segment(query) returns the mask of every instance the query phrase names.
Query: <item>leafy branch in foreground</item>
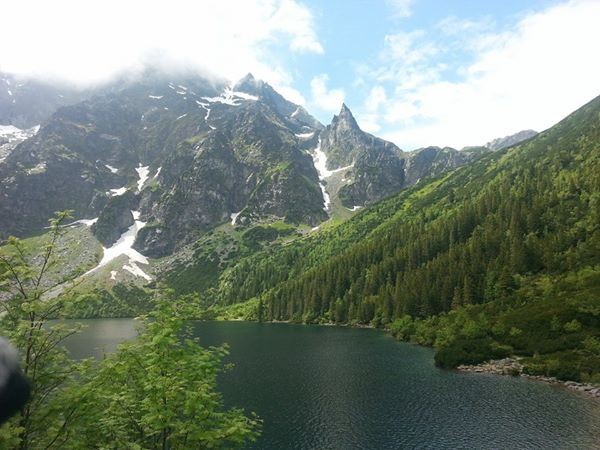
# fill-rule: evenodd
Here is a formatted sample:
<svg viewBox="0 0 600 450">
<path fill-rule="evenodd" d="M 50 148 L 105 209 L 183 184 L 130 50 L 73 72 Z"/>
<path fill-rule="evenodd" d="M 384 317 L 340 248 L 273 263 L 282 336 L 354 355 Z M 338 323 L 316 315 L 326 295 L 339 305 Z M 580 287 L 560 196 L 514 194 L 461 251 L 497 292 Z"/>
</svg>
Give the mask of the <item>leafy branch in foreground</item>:
<svg viewBox="0 0 600 450">
<path fill-rule="evenodd" d="M 64 306 L 65 295 L 52 296 L 51 292 L 58 284 L 49 279 L 49 271 L 54 264 L 56 246 L 63 232 L 62 223 L 70 217 L 70 211 L 58 212 L 50 222 L 47 243 L 34 255 L 29 254 L 22 241 L 11 236 L 0 251 L 0 290 L 3 295 L 0 302 L 1 332 L 20 350 L 23 372 L 33 385 L 31 399 L 19 414 L 0 430 L 0 441 L 5 447 L 22 449 L 37 448 L 59 448 L 67 419 L 57 410 L 57 399 L 61 390 L 74 376 L 78 369 L 76 364 L 69 359 L 62 345 L 66 338 L 79 330 L 59 324 L 48 326 L 48 320 L 59 315 Z"/>
<path fill-rule="evenodd" d="M 261 422 L 255 415 L 245 416 L 242 410 L 236 409 L 225 410 L 221 396 L 216 389 L 217 376 L 221 369 L 222 358 L 228 353 L 226 347 L 202 348 L 184 327 L 184 320 L 189 314 L 185 302 L 161 299 L 157 301 L 156 309 L 144 318 L 138 339 L 121 345 L 116 353 L 109 356 L 101 363 L 97 371 L 79 388 L 70 393 L 73 398 L 69 401 L 80 405 L 79 418 L 75 421 L 70 448 L 135 449 L 240 448 L 248 441 L 255 440 L 259 433 Z"/>
</svg>

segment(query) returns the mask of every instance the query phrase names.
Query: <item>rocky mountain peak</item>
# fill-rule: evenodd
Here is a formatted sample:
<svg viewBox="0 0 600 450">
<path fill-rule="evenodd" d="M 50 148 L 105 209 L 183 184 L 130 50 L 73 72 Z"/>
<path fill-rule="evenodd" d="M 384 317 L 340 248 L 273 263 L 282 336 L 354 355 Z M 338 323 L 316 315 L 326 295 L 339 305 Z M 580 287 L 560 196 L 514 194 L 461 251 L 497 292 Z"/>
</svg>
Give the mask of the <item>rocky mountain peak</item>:
<svg viewBox="0 0 600 450">
<path fill-rule="evenodd" d="M 341 107 L 340 113 L 333 118 L 332 122 L 331 127 L 340 130 L 355 130 L 360 131 L 360 128 L 357 123 L 352 113 L 348 107 L 344 102 Z"/>
<path fill-rule="evenodd" d="M 356 131 L 360 132 L 361 130 L 352 113 L 346 104 L 342 102 L 342 107 L 339 114 L 337 116 L 333 116 L 333 120 L 331 122 L 331 128 L 337 132 L 352 131 Z"/>
<path fill-rule="evenodd" d="M 243 78 L 239 80 L 239 83 L 251 82 L 255 82 L 256 80 L 252 73 L 248 72 Z"/>
<path fill-rule="evenodd" d="M 243 92 L 261 97 L 265 95 L 265 90 L 269 89 L 272 90 L 272 89 L 268 84 L 261 80 L 257 80 L 252 74 L 253 73 L 249 73 L 242 78 L 233 86 L 233 90 Z"/>
</svg>

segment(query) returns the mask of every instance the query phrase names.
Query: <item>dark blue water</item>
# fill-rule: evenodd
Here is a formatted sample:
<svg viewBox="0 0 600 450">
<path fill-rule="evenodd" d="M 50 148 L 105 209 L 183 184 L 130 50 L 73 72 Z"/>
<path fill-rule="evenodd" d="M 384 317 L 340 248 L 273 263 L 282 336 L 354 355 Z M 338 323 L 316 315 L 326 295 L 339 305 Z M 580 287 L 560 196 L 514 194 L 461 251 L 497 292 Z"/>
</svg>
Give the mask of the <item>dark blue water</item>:
<svg viewBox="0 0 600 450">
<path fill-rule="evenodd" d="M 257 413 L 264 421 L 263 435 L 252 447 L 256 449 L 535 449 L 600 449 L 600 402 L 573 393 L 565 389 L 518 378 L 458 373 L 434 368 L 431 350 L 397 342 L 383 333 L 372 330 L 280 324 L 264 324 L 240 322 L 199 322 L 192 325 L 203 345 L 231 344 L 229 360 L 236 366 L 220 378 L 220 387 L 228 406 L 237 406 Z M 96 320 L 81 336 L 70 341 L 69 346 L 75 357 L 99 355 L 97 348 L 105 346 L 109 352 L 117 341 L 133 335 L 131 321 Z"/>
</svg>

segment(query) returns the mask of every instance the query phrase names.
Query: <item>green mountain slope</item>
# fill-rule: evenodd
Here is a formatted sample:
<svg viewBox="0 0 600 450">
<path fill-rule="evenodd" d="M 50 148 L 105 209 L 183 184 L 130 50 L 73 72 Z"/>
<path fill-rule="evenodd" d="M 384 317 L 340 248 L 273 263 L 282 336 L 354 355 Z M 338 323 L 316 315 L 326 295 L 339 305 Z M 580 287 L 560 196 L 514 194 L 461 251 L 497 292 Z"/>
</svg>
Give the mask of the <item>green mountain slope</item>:
<svg viewBox="0 0 600 450">
<path fill-rule="evenodd" d="M 600 98 L 595 99 L 555 126 L 523 144 L 487 155 L 447 176 L 417 186 L 360 213 L 350 221 L 319 236 L 253 256 L 222 275 L 216 298 L 225 303 L 260 297 L 259 307 L 263 318 L 309 322 L 370 323 L 379 326 L 403 319 L 409 327 L 396 323 L 399 334 L 448 349 L 464 352 L 464 356 L 439 362 L 446 365 L 503 354 L 541 355 L 535 363 L 539 370 L 573 378 L 600 372 L 599 356 L 589 356 L 600 335 Z M 566 352 L 572 358 L 592 364 L 565 376 L 557 370 Z M 446 325 L 407 321 L 406 316 L 424 319 L 453 310 L 462 311 L 445 316 Z M 436 333 L 442 328 L 449 334 L 442 341 Z M 417 339 L 416 329 L 429 335 Z"/>
</svg>

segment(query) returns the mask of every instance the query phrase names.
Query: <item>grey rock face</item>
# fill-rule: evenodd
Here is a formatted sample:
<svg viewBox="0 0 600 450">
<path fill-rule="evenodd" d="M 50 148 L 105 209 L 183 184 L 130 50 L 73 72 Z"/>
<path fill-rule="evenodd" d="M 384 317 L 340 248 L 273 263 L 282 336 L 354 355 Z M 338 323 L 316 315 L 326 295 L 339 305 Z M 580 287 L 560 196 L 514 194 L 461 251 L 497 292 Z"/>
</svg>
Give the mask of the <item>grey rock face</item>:
<svg viewBox="0 0 600 450">
<path fill-rule="evenodd" d="M 407 186 L 415 184 L 421 179 L 434 176 L 465 164 L 473 158 L 473 153 L 470 152 L 460 151 L 447 147 L 443 148 L 435 147 L 429 147 L 416 150 L 407 154 L 405 169 L 405 182 Z"/>
<path fill-rule="evenodd" d="M 109 247 L 116 242 L 119 238 L 128 228 L 134 224 L 134 218 L 132 212 L 137 206 L 137 200 L 133 192 L 128 191 L 124 194 L 110 198 L 98 217 L 98 221 L 92 226 L 92 231 L 96 237 L 105 247 Z"/>
<path fill-rule="evenodd" d="M 321 134 L 321 148 L 328 157 L 328 168 L 332 170 L 338 168 L 352 165 L 350 178 L 350 182 L 339 189 L 338 195 L 343 205 L 349 208 L 373 203 L 416 183 L 423 178 L 434 176 L 465 164 L 488 150 L 481 148 L 477 148 L 461 151 L 450 148 L 429 147 L 405 153 L 392 143 L 378 138 L 362 131 L 348 108 L 344 103 L 339 113 Z"/>
<path fill-rule="evenodd" d="M 142 212 L 150 223 L 138 235 L 135 247 L 148 256 L 164 255 L 183 245 L 196 239 L 200 233 L 231 219 L 231 214 L 240 213 L 236 223 L 242 225 L 269 218 L 281 218 L 290 222 L 315 224 L 328 218 L 322 207 L 317 174 L 309 156 L 301 150 L 298 140 L 286 125 L 284 118 L 268 104 L 258 101 L 249 101 L 234 107 L 214 106 L 211 115 L 216 129 L 198 136 L 197 140 L 184 142 L 163 162 L 157 190 L 151 194 L 144 192 Z M 152 200 L 145 199 L 152 195 Z"/>
<path fill-rule="evenodd" d="M 347 106 L 343 104 L 340 112 L 325 129 L 321 134 L 321 148 L 327 156 L 327 168 L 333 170 L 342 167 L 351 166 L 351 183 L 340 188 L 339 196 L 344 206 L 351 207 L 358 205 L 363 205 L 374 202 L 401 189 L 404 185 L 404 152 L 392 143 L 378 138 L 361 130 Z"/>
<path fill-rule="evenodd" d="M 539 134 L 533 130 L 523 130 L 515 134 L 495 139 L 487 143 L 485 146 L 491 150 L 499 150 L 515 145 L 533 137 Z"/>
<path fill-rule="evenodd" d="M 146 225 L 137 235 L 135 247 L 147 256 L 164 256 L 195 240 L 205 231 L 235 218 L 235 226 L 249 226 L 256 222 L 282 219 L 291 223 L 315 226 L 329 216 L 324 210 L 318 175 L 309 153 L 321 139 L 321 148 L 328 158 L 327 166 L 330 170 L 345 167 L 338 195 L 344 205 L 350 207 L 372 203 L 422 179 L 465 163 L 477 153 L 434 148 L 406 153 L 393 144 L 362 131 L 346 105 L 326 128 L 299 106 L 287 101 L 268 84 L 249 75 L 230 88 L 223 81 L 210 81 L 188 73 L 172 77 L 157 71 L 148 71 L 141 78 L 121 80 L 97 90 L 85 100 L 59 108 L 49 116 L 37 134 L 12 147 L 0 164 L 0 238 L 11 234 L 25 236 L 41 230 L 56 210 L 73 209 L 77 218 L 99 217 L 93 231 L 105 246 L 112 245 L 133 222 L 131 210 L 137 209 Z M 138 187 L 139 165 L 148 167 L 149 178 Z"/>
<path fill-rule="evenodd" d="M 73 209 L 76 217 L 99 217 L 93 231 L 105 246 L 111 245 L 132 223 L 132 194 L 146 224 L 138 236 L 136 247 L 150 256 L 167 254 L 179 246 L 197 238 L 203 231 L 230 220 L 231 214 L 243 211 L 239 223 L 249 223 L 266 219 L 280 219 L 314 225 L 328 217 L 322 208 L 317 174 L 305 150 L 323 126 L 297 105 L 287 101 L 266 83 L 248 76 L 231 89 L 223 82 L 206 80 L 194 75 L 179 75 L 175 78 L 149 69 L 142 78 L 121 80 L 97 90 L 87 100 L 58 108 L 45 122 L 37 134 L 12 148 L 0 165 L 0 237 L 10 234 L 25 236 L 42 229 L 56 210 Z M 142 187 L 137 186 L 139 165 L 148 167 L 149 177 Z M 128 189 L 130 193 L 118 196 L 114 194 Z"/>
<path fill-rule="evenodd" d="M 323 125 L 306 111 L 302 106 L 296 105 L 287 100 L 276 91 L 267 83 L 261 80 L 257 80 L 249 73 L 234 85 L 233 90 L 247 93 L 256 96 L 263 102 L 270 105 L 277 114 L 281 116 L 283 120 L 287 122 L 290 128 L 295 132 L 299 132 L 324 129 Z"/>
</svg>

